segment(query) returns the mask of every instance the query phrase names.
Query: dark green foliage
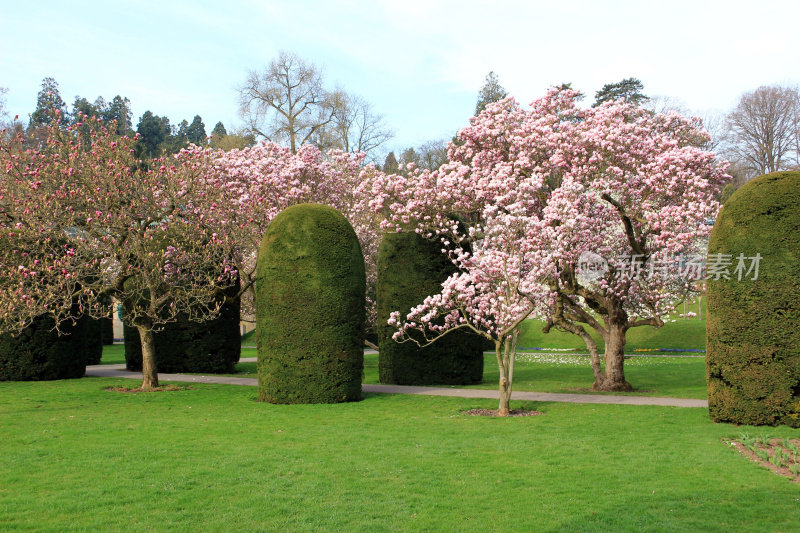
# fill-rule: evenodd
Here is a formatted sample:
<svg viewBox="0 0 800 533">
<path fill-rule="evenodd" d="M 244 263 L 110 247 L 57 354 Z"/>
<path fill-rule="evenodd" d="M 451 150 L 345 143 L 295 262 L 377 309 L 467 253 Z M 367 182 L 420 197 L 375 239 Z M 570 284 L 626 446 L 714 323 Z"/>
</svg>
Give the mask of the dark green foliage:
<svg viewBox="0 0 800 533">
<path fill-rule="evenodd" d="M 61 99 L 58 83 L 53 77 L 47 77 L 42 80 L 41 89 L 37 96 L 37 103 L 36 108 L 30 117 L 29 128 L 50 125 L 53 121 L 57 121 L 63 125 L 67 123 L 66 103 Z M 58 115 L 53 114 L 55 110 L 59 111 Z"/>
<path fill-rule="evenodd" d="M 637 106 L 650 99 L 641 92 L 644 87 L 642 82 L 636 78 L 626 78 L 619 82 L 604 85 L 602 89 L 596 92 L 593 107 L 596 107 L 607 101 L 614 101 L 624 99 L 629 103 Z"/>
<path fill-rule="evenodd" d="M 274 403 L 330 403 L 360 400 L 363 369 L 363 352 L 365 309 L 365 270 L 363 257 L 356 234 L 346 219 L 333 208 L 316 204 L 301 204 L 286 209 L 271 222 L 263 238 L 258 255 L 257 308 L 257 325 L 259 400 Z"/>
<path fill-rule="evenodd" d="M 720 203 L 725 204 L 728 200 L 733 194 L 736 190 L 736 186 L 732 183 L 728 183 L 722 190 L 720 194 Z"/>
<path fill-rule="evenodd" d="M 102 117 L 105 122 L 109 123 L 116 120 L 116 133 L 119 135 L 132 135 L 133 131 L 132 126 L 131 105 L 129 99 L 116 95 L 109 104 L 102 109 Z"/>
<path fill-rule="evenodd" d="M 199 146 L 202 146 L 206 144 L 207 137 L 204 124 L 201 117 L 196 114 L 192 121 L 186 129 L 186 138 L 189 142 Z"/>
<path fill-rule="evenodd" d="M 413 306 L 419 305 L 428 296 L 441 292 L 441 283 L 456 271 L 456 267 L 441 251 L 442 245 L 425 239 L 415 233 L 388 233 L 383 237 L 378 255 L 377 302 L 377 317 L 379 340 L 379 378 L 382 383 L 409 385 L 452 384 L 472 384 L 481 382 L 483 371 L 483 341 L 481 337 L 467 330 L 453 331 L 429 346 L 421 348 L 414 342 L 397 343 L 392 338 L 395 328 L 387 324 L 391 311 L 400 311 L 404 317 Z"/>
<path fill-rule="evenodd" d="M 159 117 L 148 110 L 142 116 L 137 126 L 137 132 L 141 135 L 136 145 L 137 149 L 141 151 L 142 157 L 151 158 L 159 155 L 161 145 L 170 138 L 171 130 L 168 117 Z"/>
<path fill-rule="evenodd" d="M 92 103 L 83 97 L 76 96 L 72 107 L 71 116 L 71 120 L 73 124 L 83 121 L 82 114 L 91 117 L 95 116 L 103 120 L 107 125 L 116 120 L 115 132 L 119 135 L 131 135 L 133 132 L 131 122 L 131 118 L 130 103 L 129 99 L 117 95 L 108 103 L 100 96 Z M 88 133 L 88 125 L 80 129 Z"/>
<path fill-rule="evenodd" d="M 111 316 L 104 318 L 100 319 L 100 329 L 101 341 L 103 345 L 112 345 L 114 341 L 113 328 L 113 320 Z"/>
<path fill-rule="evenodd" d="M 83 346 L 82 351 L 85 356 L 85 365 L 96 365 L 101 363 L 103 348 L 103 323 L 105 319 L 96 319 L 85 317 L 80 320 L 82 333 L 81 335 Z"/>
<path fill-rule="evenodd" d="M 112 301 L 110 297 L 106 297 L 102 299 L 102 303 L 108 307 L 109 313 L 107 317 L 99 319 L 99 323 L 101 340 L 103 345 L 112 345 L 114 340 L 113 323 L 113 314 L 114 310 L 112 305 Z"/>
<path fill-rule="evenodd" d="M 715 224 L 709 244 L 709 254 L 731 254 L 734 273 L 739 253 L 747 257 L 761 255 L 758 279 L 751 281 L 752 274 L 739 281 L 735 274 L 730 280 L 708 281 L 707 366 L 709 410 L 713 421 L 745 424 L 785 424 L 800 428 L 800 283 L 800 172 L 777 172 L 753 180 L 744 185 L 729 198 Z"/>
<path fill-rule="evenodd" d="M 389 152 L 385 159 L 383 167 L 383 172 L 390 174 L 395 174 L 399 172 L 399 164 L 395 156 L 394 152 Z"/>
<path fill-rule="evenodd" d="M 154 334 L 156 361 L 158 372 L 177 373 L 185 372 L 212 373 L 232 373 L 239 359 L 241 350 L 239 325 L 240 317 L 240 302 L 236 301 L 222 305 L 220 317 L 204 322 L 195 322 L 179 316 L 177 321 L 166 324 L 163 329 Z M 124 338 L 126 367 L 130 370 L 140 371 L 142 367 L 141 339 L 138 330 L 134 327 L 124 324 Z M 239 290 L 236 286 L 229 290 L 234 294 Z"/>
<path fill-rule="evenodd" d="M 86 98 L 82 97 L 76 96 L 72 106 L 71 114 L 73 124 L 81 121 L 83 115 L 90 117 L 102 115 L 98 104 L 101 102 L 90 103 Z"/>
<path fill-rule="evenodd" d="M 483 111 L 488 104 L 500 101 L 508 96 L 507 91 L 500 85 L 498 76 L 491 70 L 486 77 L 483 85 L 479 92 L 474 114 L 477 116 Z"/>
<path fill-rule="evenodd" d="M 223 137 L 227 135 L 227 131 L 222 122 L 218 122 L 212 131 L 211 135 L 214 137 Z"/>
<path fill-rule="evenodd" d="M 72 324 L 62 324 L 62 336 L 54 330 L 54 323 L 51 317 L 42 316 L 35 319 L 32 324 L 15 337 L 8 334 L 0 334 L 0 381 L 16 381 L 49 380 L 79 378 L 84 375 L 87 360 L 98 361 L 102 352 L 98 322 L 85 317 Z"/>
</svg>

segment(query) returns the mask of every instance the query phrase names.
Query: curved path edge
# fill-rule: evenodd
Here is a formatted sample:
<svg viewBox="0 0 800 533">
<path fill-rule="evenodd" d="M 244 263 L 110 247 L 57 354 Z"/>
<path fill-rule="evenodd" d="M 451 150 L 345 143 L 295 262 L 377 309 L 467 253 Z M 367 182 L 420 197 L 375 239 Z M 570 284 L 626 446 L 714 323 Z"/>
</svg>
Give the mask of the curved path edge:
<svg viewBox="0 0 800 533">
<path fill-rule="evenodd" d="M 642 405 L 707 408 L 707 401 L 697 399 L 633 396 L 551 393 L 518 391 L 512 393 L 512 400 L 597 404 Z M 363 392 L 391 394 L 409 394 L 468 398 L 499 399 L 499 392 L 494 390 L 392 385 L 364 384 L 362 388 Z M 245 386 L 257 386 L 257 379 L 222 376 L 207 376 L 203 375 L 159 373 L 159 381 L 174 381 L 192 383 L 210 383 Z M 86 377 L 107 377 L 137 379 L 142 380 L 141 372 L 126 371 L 124 364 L 116 365 L 95 365 L 87 366 Z"/>
</svg>

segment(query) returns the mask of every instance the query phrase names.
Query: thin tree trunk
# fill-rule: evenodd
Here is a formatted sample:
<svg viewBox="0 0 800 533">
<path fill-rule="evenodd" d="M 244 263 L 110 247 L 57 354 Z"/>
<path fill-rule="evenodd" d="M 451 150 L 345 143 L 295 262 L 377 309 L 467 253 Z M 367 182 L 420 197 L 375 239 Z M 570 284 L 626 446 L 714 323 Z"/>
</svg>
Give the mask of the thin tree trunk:
<svg viewBox="0 0 800 533">
<path fill-rule="evenodd" d="M 141 388 L 144 390 L 151 390 L 159 386 L 156 360 L 155 353 L 155 345 L 153 333 L 149 327 L 137 327 L 140 336 L 142 352 L 142 369 L 143 379 Z"/>
<path fill-rule="evenodd" d="M 500 397 L 497 415 L 503 417 L 508 416 L 510 412 L 510 401 L 512 389 L 511 384 L 505 377 L 501 377 L 499 391 Z"/>
<path fill-rule="evenodd" d="M 499 397 L 498 416 L 508 416 L 510 409 L 511 385 L 512 385 L 509 373 L 509 369 L 506 356 L 510 347 L 510 339 L 506 337 L 505 342 L 495 341 L 496 354 L 499 371 Z"/>
<path fill-rule="evenodd" d="M 633 387 L 625 380 L 624 369 L 624 351 L 626 340 L 625 336 L 626 330 L 625 326 L 615 325 L 611 325 L 607 329 L 607 335 L 605 339 L 605 372 L 599 380 L 597 374 L 592 389 L 596 391 L 632 391 Z"/>
</svg>

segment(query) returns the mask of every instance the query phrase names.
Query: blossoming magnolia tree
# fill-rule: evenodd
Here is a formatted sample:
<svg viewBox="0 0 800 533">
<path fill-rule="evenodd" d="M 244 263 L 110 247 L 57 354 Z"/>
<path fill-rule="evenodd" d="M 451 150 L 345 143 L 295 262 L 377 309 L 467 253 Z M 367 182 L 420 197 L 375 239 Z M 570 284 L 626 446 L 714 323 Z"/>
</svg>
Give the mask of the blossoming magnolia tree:
<svg viewBox="0 0 800 533">
<path fill-rule="evenodd" d="M 702 221 L 718 212 L 715 194 L 728 178 L 712 154 L 694 147 L 707 136 L 698 121 L 675 114 L 653 114 L 619 101 L 588 110 L 578 109 L 573 91 L 553 89 L 526 110 L 510 98 L 489 106 L 457 135 L 459 142 L 449 146 L 449 162 L 433 172 L 421 171 L 408 176 L 378 176 L 369 183 L 372 209 L 385 215 L 388 230 L 413 230 L 429 238 L 440 238 L 460 271 L 443 283 L 441 294 L 431 295 L 404 318 L 395 313 L 391 321 L 399 328 L 395 337 L 402 341 L 412 329 L 423 332 L 429 342 L 455 328 L 469 328 L 494 341 L 500 376 L 500 415 L 508 414 L 518 330 L 521 321 L 534 315 L 546 319 L 546 329 L 557 328 L 582 336 L 591 354 L 595 390 L 631 390 L 623 371 L 625 336 L 628 329 L 644 325 L 659 326 L 678 298 L 694 287 L 680 277 L 678 256 L 695 251 L 700 239 L 709 233 Z M 605 268 L 583 273 L 579 267 L 582 256 L 602 259 Z M 594 329 L 605 341 L 605 369 L 589 330 Z M 623 260 L 627 256 L 635 259 L 633 269 Z M 463 224 L 452 222 L 457 215 Z"/>
<path fill-rule="evenodd" d="M 44 143 L 28 147 L 20 140 L 0 140 L 0 331 L 19 330 L 40 314 L 51 314 L 58 324 L 76 319 L 74 310 L 97 317 L 108 315 L 99 298 L 108 294 L 119 300 L 129 321 L 139 330 L 143 354 L 143 390 L 158 386 L 157 366 L 152 332 L 181 312 L 196 320 L 211 318 L 218 312 L 219 294 L 233 283 L 237 272 L 228 263 L 232 246 L 224 234 L 215 234 L 202 225 L 202 215 L 209 209 L 195 187 L 209 163 L 207 152 L 184 153 L 175 159 L 150 161 L 149 169 L 133 156 L 133 139 L 115 135 L 95 118 L 84 117 L 83 122 L 61 131 L 56 125 L 48 129 Z"/>
<path fill-rule="evenodd" d="M 301 146 L 295 155 L 288 148 L 272 143 L 262 142 L 254 147 L 214 153 L 212 163 L 205 176 L 204 197 L 209 209 L 204 215 L 204 222 L 224 233 L 236 244 L 235 263 L 242 279 L 243 286 L 252 294 L 256 280 L 256 253 L 268 224 L 282 211 L 290 206 L 302 203 L 318 203 L 331 206 L 343 213 L 353 226 L 359 238 L 367 267 L 368 295 L 373 295 L 367 306 L 374 324 L 374 291 L 376 276 L 376 262 L 380 231 L 377 217 L 368 210 L 359 210 L 355 195 L 358 185 L 377 173 L 373 165 L 363 166 L 364 154 L 355 155 L 336 150 L 323 153 L 311 145 Z M 200 148 L 194 148 L 195 153 L 202 152 Z"/>
</svg>

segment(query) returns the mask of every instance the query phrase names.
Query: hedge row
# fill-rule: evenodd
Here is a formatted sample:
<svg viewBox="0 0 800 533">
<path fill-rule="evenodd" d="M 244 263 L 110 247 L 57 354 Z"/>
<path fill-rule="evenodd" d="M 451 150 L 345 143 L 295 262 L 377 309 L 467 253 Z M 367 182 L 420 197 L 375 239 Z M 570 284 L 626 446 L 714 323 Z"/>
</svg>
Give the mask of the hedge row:
<svg viewBox="0 0 800 533">
<path fill-rule="evenodd" d="M 87 365 L 99 361 L 102 354 L 102 345 L 99 324 L 95 319 L 83 318 L 72 324 L 62 324 L 62 336 L 55 331 L 55 324 L 52 318 L 44 316 L 35 319 L 33 323 L 16 336 L 6 333 L 0 335 L 0 381 L 21 381 L 66 379 L 83 377 Z"/>
<path fill-rule="evenodd" d="M 185 316 L 179 315 L 176 321 L 165 324 L 163 328 L 154 335 L 158 372 L 177 373 L 186 372 L 209 373 L 233 373 L 240 357 L 241 341 L 239 326 L 240 322 L 240 302 L 222 304 L 220 315 L 215 319 L 204 322 L 189 321 Z M 124 340 L 126 367 L 130 370 L 140 371 L 142 367 L 141 340 L 137 329 L 124 323 Z M 238 291 L 238 285 L 229 290 L 233 294 Z"/>
</svg>

